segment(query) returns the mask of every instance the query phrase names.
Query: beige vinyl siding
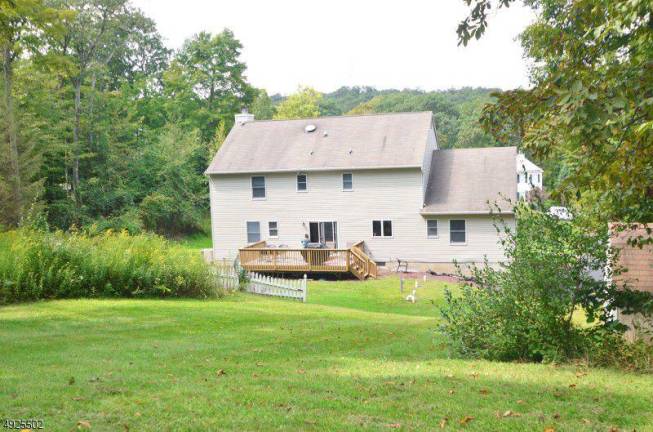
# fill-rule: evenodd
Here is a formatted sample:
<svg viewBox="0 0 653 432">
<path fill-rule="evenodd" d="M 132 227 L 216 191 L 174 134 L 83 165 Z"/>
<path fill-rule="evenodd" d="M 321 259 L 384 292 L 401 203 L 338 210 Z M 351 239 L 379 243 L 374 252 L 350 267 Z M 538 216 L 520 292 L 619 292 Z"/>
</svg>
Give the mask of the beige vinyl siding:
<svg viewBox="0 0 653 432">
<path fill-rule="evenodd" d="M 296 173 L 275 173 L 266 175 L 266 199 L 252 199 L 250 175 L 213 175 L 210 179 L 210 192 L 214 254 L 216 258 L 234 259 L 238 249 L 246 245 L 247 240 L 246 221 L 260 221 L 262 238 L 274 244 L 301 248 L 301 241 L 308 232 L 308 222 L 337 222 L 338 246 L 343 248 L 363 239 L 376 261 L 387 261 L 397 259 L 426 262 L 450 262 L 454 259 L 465 262 L 480 262 L 486 254 L 491 262 L 501 260 L 503 255 L 497 243 L 497 235 L 489 216 L 450 217 L 467 220 L 467 245 L 449 245 L 449 217 L 438 217 L 438 239 L 427 238 L 427 220 L 419 213 L 423 205 L 422 174 L 421 169 L 395 169 L 391 170 L 360 170 L 348 171 L 353 173 L 353 191 L 342 191 L 342 171 L 308 173 L 308 192 L 296 192 Z M 392 220 L 392 238 L 372 238 L 372 220 Z M 278 238 L 268 239 L 268 224 L 271 220 L 278 223 Z"/>
</svg>

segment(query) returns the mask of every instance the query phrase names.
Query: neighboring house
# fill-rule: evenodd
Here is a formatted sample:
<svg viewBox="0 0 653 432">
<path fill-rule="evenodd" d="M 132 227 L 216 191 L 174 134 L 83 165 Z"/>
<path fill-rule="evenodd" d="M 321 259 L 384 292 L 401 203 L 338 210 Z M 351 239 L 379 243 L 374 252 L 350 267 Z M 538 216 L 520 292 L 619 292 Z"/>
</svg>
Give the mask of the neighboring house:
<svg viewBox="0 0 653 432">
<path fill-rule="evenodd" d="M 526 158 L 524 154 L 520 153 L 516 157 L 517 180 L 517 199 L 526 199 L 529 192 L 535 189 L 543 190 L 543 170 Z"/>
<path fill-rule="evenodd" d="M 641 247 L 629 245 L 628 240 L 632 238 L 646 238 L 650 235 L 646 232 L 646 228 L 653 229 L 653 224 L 629 226 L 628 229 L 618 229 L 617 224 L 611 224 L 610 229 L 610 246 L 618 250 L 618 266 L 628 270 L 624 273 L 615 277 L 617 284 L 625 284 L 632 289 L 647 292 L 653 294 L 653 245 L 646 245 Z M 631 339 L 639 335 L 649 337 L 653 336 L 653 321 L 650 317 L 647 319 L 640 315 L 630 315 L 617 311 L 617 318 L 630 328 L 626 336 Z"/>
<path fill-rule="evenodd" d="M 366 252 L 378 263 L 400 260 L 410 262 L 411 269 L 428 267 L 438 271 L 453 271 L 452 261 L 479 263 L 486 257 L 493 264 L 505 259 L 487 202 L 516 197 L 515 167 L 517 156 L 516 147 L 438 150 L 432 112 L 353 116 L 325 117 L 312 119 L 255 121 L 250 113 L 236 115 L 236 123 L 207 170 L 210 186 L 213 250 L 213 259 L 235 259 L 240 248 L 262 240 L 276 247 L 301 248 L 303 240 L 324 244 L 332 248 L 348 248 L 360 241 L 364 242 Z M 508 224 L 515 224 L 511 206 L 504 203 L 502 213 Z"/>
<path fill-rule="evenodd" d="M 569 220 L 573 219 L 573 215 L 572 214 L 567 207 L 561 206 L 551 206 L 549 209 L 548 213 L 551 215 L 563 220 Z"/>
</svg>

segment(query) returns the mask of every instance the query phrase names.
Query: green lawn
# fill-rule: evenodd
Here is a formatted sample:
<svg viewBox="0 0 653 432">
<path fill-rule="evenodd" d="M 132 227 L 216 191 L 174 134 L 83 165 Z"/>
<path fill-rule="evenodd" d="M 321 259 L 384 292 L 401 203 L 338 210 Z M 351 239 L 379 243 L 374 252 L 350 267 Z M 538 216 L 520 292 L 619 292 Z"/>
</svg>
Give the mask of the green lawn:
<svg viewBox="0 0 653 432">
<path fill-rule="evenodd" d="M 442 300 L 443 283 L 430 282 L 418 291 L 418 304 L 412 305 L 402 300 L 396 278 L 370 282 L 317 282 L 309 284 L 309 304 L 239 294 L 215 301 L 105 300 L 54 301 L 0 308 L 0 418 L 44 418 L 47 430 L 69 430 L 90 425 L 92 430 L 242 430 L 439 430 L 441 421 L 447 417 L 446 430 L 488 431 L 493 430 L 542 431 L 550 427 L 557 431 L 607 431 L 614 426 L 624 430 L 653 431 L 653 377 L 608 370 L 585 370 L 572 366 L 511 364 L 449 359 L 434 330 L 437 325 L 437 306 Z M 460 422 L 467 416 L 472 417 L 463 428 Z"/>
</svg>

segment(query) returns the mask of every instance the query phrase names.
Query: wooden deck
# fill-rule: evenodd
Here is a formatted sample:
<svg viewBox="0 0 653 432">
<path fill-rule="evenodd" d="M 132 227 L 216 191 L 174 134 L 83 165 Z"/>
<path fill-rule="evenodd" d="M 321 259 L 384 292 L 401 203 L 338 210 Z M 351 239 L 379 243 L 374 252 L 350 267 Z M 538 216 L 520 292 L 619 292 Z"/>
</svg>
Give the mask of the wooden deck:
<svg viewBox="0 0 653 432">
<path fill-rule="evenodd" d="M 248 246 L 239 250 L 240 265 L 247 270 L 259 272 L 287 272 L 324 273 L 343 273 L 350 272 L 360 279 L 377 276 L 377 265 L 364 251 L 363 242 L 357 243 L 348 249 L 315 249 L 301 248 L 297 249 L 283 248 L 273 248 L 268 246 L 264 240 Z"/>
</svg>

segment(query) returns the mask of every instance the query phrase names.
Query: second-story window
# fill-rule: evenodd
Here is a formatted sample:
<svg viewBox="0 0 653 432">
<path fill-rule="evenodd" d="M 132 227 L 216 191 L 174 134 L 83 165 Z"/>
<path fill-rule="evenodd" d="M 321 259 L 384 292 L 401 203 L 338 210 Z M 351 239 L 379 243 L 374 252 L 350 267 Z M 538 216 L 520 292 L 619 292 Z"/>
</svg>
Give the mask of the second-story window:
<svg viewBox="0 0 653 432">
<path fill-rule="evenodd" d="M 307 175 L 305 174 L 298 174 L 297 177 L 297 191 L 299 192 L 303 192 L 307 191 Z"/>
<path fill-rule="evenodd" d="M 343 173 L 342 178 L 342 185 L 343 191 L 349 191 L 353 190 L 353 175 L 350 173 Z"/>
<path fill-rule="evenodd" d="M 252 192 L 252 198 L 266 198 L 265 176 L 254 176 L 251 178 Z"/>
</svg>

